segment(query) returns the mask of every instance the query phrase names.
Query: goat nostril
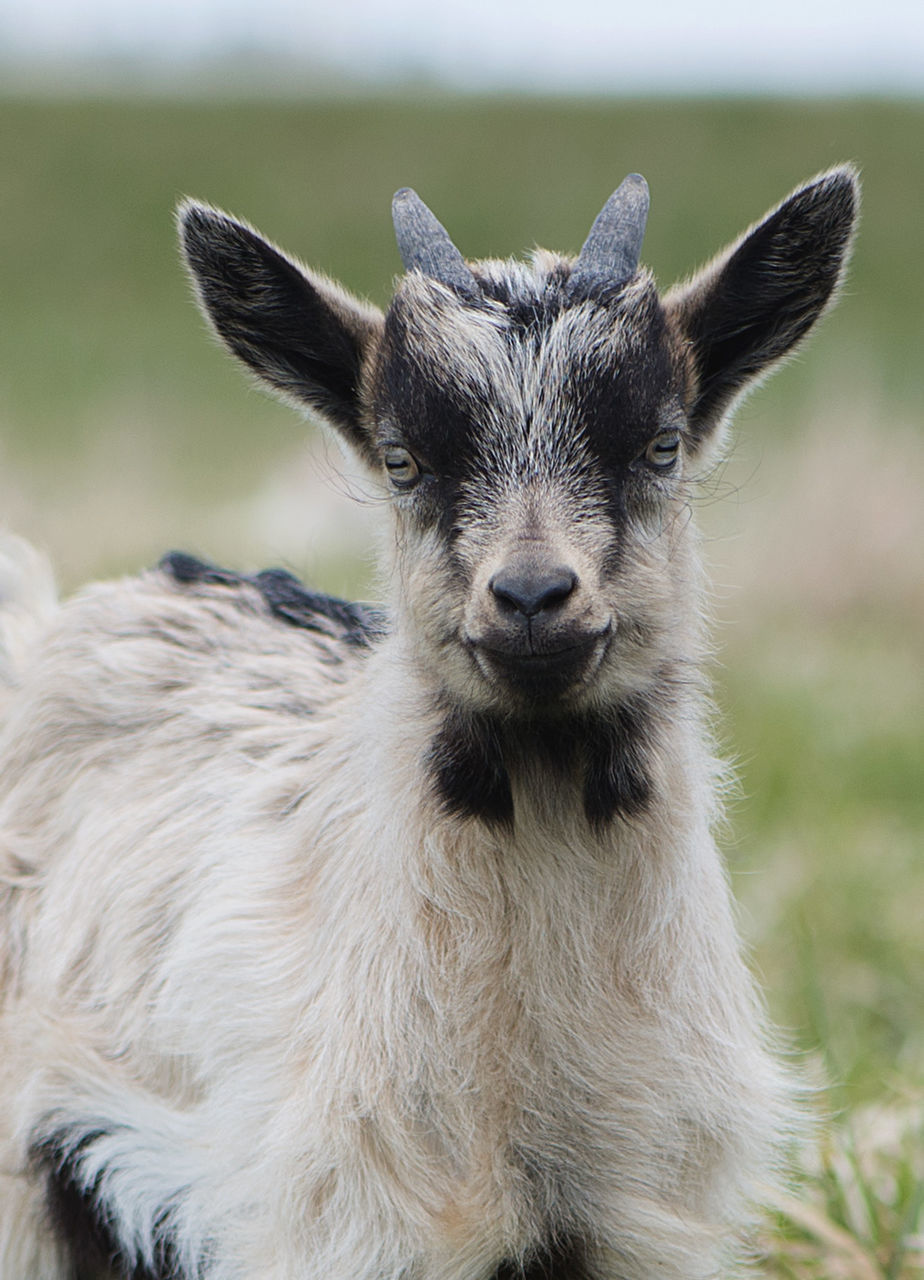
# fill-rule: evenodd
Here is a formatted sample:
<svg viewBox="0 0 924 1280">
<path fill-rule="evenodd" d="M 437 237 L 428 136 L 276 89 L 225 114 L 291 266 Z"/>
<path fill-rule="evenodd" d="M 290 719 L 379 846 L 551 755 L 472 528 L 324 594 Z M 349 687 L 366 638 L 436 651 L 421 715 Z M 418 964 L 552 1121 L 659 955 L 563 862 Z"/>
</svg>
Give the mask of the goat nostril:
<svg viewBox="0 0 924 1280">
<path fill-rule="evenodd" d="M 520 613 L 529 619 L 545 610 L 550 610 L 564 603 L 574 590 L 578 582 L 577 575 L 569 568 L 557 567 L 549 570 L 531 570 L 519 568 L 502 569 L 489 581 L 489 588 L 503 608 Z"/>
</svg>

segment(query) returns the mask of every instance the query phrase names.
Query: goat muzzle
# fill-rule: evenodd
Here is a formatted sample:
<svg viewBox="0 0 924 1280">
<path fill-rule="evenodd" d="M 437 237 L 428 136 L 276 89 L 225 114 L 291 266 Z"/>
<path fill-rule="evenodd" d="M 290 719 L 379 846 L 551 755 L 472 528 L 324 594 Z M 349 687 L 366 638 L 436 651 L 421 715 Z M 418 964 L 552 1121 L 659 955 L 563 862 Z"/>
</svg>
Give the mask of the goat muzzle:
<svg viewBox="0 0 924 1280">
<path fill-rule="evenodd" d="M 493 684 L 498 684 L 535 706 L 558 701 L 576 687 L 587 682 L 600 665 L 609 643 L 610 629 L 589 631 L 578 625 L 562 626 L 536 616 L 531 618 L 518 614 L 513 619 L 469 640 L 470 649 L 481 672 Z"/>
</svg>

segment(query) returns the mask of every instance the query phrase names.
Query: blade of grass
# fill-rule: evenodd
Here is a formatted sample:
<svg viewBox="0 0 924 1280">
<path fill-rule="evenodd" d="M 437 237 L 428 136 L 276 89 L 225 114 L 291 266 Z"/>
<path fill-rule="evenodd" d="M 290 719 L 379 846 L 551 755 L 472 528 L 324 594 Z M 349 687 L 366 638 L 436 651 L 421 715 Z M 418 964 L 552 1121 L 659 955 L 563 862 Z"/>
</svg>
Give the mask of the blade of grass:
<svg viewBox="0 0 924 1280">
<path fill-rule="evenodd" d="M 924 1180 L 919 1180 L 912 1198 L 904 1215 L 898 1232 L 894 1251 L 885 1273 L 885 1280 L 900 1280 L 903 1265 L 912 1241 L 912 1235 L 924 1211 Z"/>
<path fill-rule="evenodd" d="M 775 1198 L 774 1208 L 798 1227 L 839 1254 L 849 1262 L 854 1280 L 882 1280 L 882 1274 L 877 1264 L 857 1240 L 847 1230 L 833 1222 L 823 1213 L 792 1195 L 784 1194 Z"/>
</svg>

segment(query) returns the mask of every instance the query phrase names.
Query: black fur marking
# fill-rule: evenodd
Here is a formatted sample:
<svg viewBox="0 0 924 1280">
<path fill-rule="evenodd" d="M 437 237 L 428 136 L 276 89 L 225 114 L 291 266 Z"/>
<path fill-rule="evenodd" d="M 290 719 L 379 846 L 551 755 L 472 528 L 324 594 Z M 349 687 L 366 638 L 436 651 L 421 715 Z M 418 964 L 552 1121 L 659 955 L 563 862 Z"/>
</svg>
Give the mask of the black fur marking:
<svg viewBox="0 0 924 1280">
<path fill-rule="evenodd" d="M 836 287 L 848 250 L 856 212 L 857 192 L 853 174 L 839 170 L 800 190 L 770 215 L 742 241 L 733 254 L 680 307 L 681 326 L 692 345 L 699 382 L 690 415 L 694 435 L 703 439 L 744 384 L 799 343 L 821 314 Z"/>
<path fill-rule="evenodd" d="M 634 469 L 651 439 L 668 424 L 683 427 L 683 376 L 654 284 L 625 293 L 622 288 L 594 299 L 613 341 L 573 347 L 559 386 L 548 391 L 552 401 L 560 399 L 562 415 L 552 415 L 542 428 L 555 441 L 544 462 L 572 485 L 596 486 L 606 498 L 614 528 L 624 526 L 627 495 L 649 490 Z M 497 474 L 498 458 L 515 467 L 521 481 L 536 464 L 534 451 L 526 447 L 517 463 L 515 446 L 520 436 L 527 442 L 533 429 L 530 404 L 513 405 L 503 427 L 514 450 L 497 450 L 497 405 L 491 391 L 463 378 L 455 383 L 421 352 L 413 301 L 398 296 L 387 314 L 377 370 L 375 406 L 381 445 L 391 438 L 405 445 L 421 464 L 424 475 L 407 507 L 423 526 L 439 525 L 449 543 L 470 518 L 461 500 L 473 485 L 484 501 L 499 481 L 503 492 L 512 477 Z M 505 306 L 509 325 L 503 332 L 508 347 L 531 345 L 538 349 L 564 303 L 557 277 L 541 294 L 519 295 L 511 282 L 498 279 L 483 282 L 486 293 Z M 588 465 L 586 444 L 595 462 Z"/>
<path fill-rule="evenodd" d="M 581 787 L 584 813 L 590 825 L 599 831 L 615 818 L 629 819 L 641 813 L 650 801 L 651 705 L 646 699 L 639 698 L 630 700 L 614 710 L 609 718 L 591 716 L 559 721 L 553 718 L 533 721 L 516 733 L 509 754 L 515 773 L 518 766 L 531 764 L 548 773 L 550 789 L 559 789 L 569 784 Z"/>
<path fill-rule="evenodd" d="M 515 818 L 510 773 L 535 775 L 537 770 L 548 777 L 548 788 L 564 794 L 569 785 L 578 788 L 587 822 L 598 831 L 615 818 L 630 819 L 643 812 L 651 800 L 652 700 L 637 696 L 616 709 L 610 718 L 592 717 L 529 719 L 502 722 L 488 715 L 449 710 L 431 746 L 427 761 L 437 795 L 448 813 L 461 817 L 478 818 L 489 824 L 511 824 Z"/>
<path fill-rule="evenodd" d="M 616 711 L 612 719 L 595 721 L 587 726 L 585 753 L 584 804 L 585 815 L 592 826 L 600 829 L 615 817 L 633 818 L 647 807 L 651 797 L 650 761 L 651 707 L 640 697 L 628 701 Z"/>
<path fill-rule="evenodd" d="M 399 294 L 386 315 L 377 379 L 376 416 L 382 421 L 396 426 L 404 443 L 427 470 L 441 479 L 458 480 L 470 471 L 477 455 L 478 424 L 491 416 L 493 405 L 487 400 L 474 396 L 470 387 L 464 389 L 439 376 L 440 371 L 423 367 L 415 350 L 417 343 L 416 328 L 419 322 L 412 307 Z M 385 434 L 392 434 L 390 424 Z"/>
<path fill-rule="evenodd" d="M 534 1251 L 521 1260 L 508 1260 L 500 1263 L 491 1280 L 591 1280 L 594 1274 L 589 1261 L 586 1248 L 580 1241 L 566 1238 L 554 1241 L 543 1249 Z"/>
<path fill-rule="evenodd" d="M 36 1166 L 46 1173 L 46 1206 L 51 1228 L 67 1251 L 70 1265 L 68 1280 L 190 1280 L 179 1268 L 169 1242 L 159 1240 L 155 1246 L 155 1264 L 153 1269 L 135 1259 L 127 1257 L 115 1237 L 110 1216 L 99 1196 L 99 1178 L 88 1188 L 81 1187 L 76 1168 L 81 1152 L 105 1134 L 101 1131 L 92 1131 L 83 1135 L 76 1143 L 63 1136 L 52 1136 L 33 1148 L 32 1157 Z"/>
<path fill-rule="evenodd" d="M 566 288 L 571 269 L 565 262 L 554 267 L 547 277 L 541 294 L 528 293 L 524 295 L 519 287 L 503 277 L 491 277 L 479 274 L 479 282 L 485 296 L 503 305 L 512 324 L 511 335 L 518 340 L 522 339 L 524 330 L 534 335 L 545 327 L 570 303 Z"/>
<path fill-rule="evenodd" d="M 164 556 L 158 567 L 180 584 L 204 583 L 238 587 L 246 584 L 257 588 L 272 615 L 291 625 L 335 637 L 354 647 L 370 646 L 384 635 L 388 629 L 387 618 L 383 612 L 372 607 L 346 601 L 320 593 L 308 591 L 295 576 L 283 569 L 269 569 L 252 576 L 241 575 L 219 568 L 186 553 L 173 551 Z"/>
<path fill-rule="evenodd" d="M 365 353 L 373 340 L 375 326 L 365 313 L 326 293 L 323 284 L 308 279 L 297 266 L 250 229 L 213 210 L 193 205 L 181 217 L 181 233 L 188 264 L 196 282 L 202 302 L 217 332 L 232 352 L 279 392 L 312 406 L 340 427 L 353 445 L 368 455 L 369 444 L 363 425 L 359 390 Z"/>
<path fill-rule="evenodd" d="M 623 477 L 626 469 L 642 452 L 667 419 L 681 421 L 681 381 L 668 335 L 665 316 L 653 286 L 630 309 L 616 308 L 613 315 L 620 316 L 633 337 L 631 348 L 621 352 L 617 347 L 590 355 L 577 351 L 564 391 L 574 407 L 583 431 L 609 477 Z"/>
<path fill-rule="evenodd" d="M 436 791 L 445 809 L 457 817 L 478 818 L 491 825 L 509 825 L 513 819 L 513 802 L 509 777 L 505 766 L 500 734 L 493 720 L 485 716 L 473 715 L 454 709 L 447 713 L 441 729 L 431 745 L 428 762 Z"/>
<path fill-rule="evenodd" d="M 428 368 L 418 352 L 417 321 L 412 305 L 398 294 L 387 314 L 376 374 L 374 415 L 379 423 L 377 431 L 379 449 L 392 441 L 406 446 L 421 466 L 421 480 L 403 506 L 420 528 L 437 527 L 448 543 L 452 542 L 457 524 L 460 482 L 482 471 L 479 455 L 482 423 L 491 416 L 493 405 L 445 377 L 445 371 Z"/>
</svg>

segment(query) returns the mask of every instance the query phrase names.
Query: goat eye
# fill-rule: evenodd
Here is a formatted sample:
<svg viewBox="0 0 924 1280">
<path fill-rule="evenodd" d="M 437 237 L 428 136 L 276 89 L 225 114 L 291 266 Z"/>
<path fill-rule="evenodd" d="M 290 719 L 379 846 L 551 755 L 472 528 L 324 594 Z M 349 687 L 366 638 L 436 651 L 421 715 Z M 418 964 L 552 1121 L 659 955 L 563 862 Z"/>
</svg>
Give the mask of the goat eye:
<svg viewBox="0 0 924 1280">
<path fill-rule="evenodd" d="M 659 469 L 669 469 L 677 459 L 680 447 L 680 433 L 675 430 L 661 432 L 649 443 L 645 455 L 647 462 Z"/>
<path fill-rule="evenodd" d="M 408 489 L 413 487 L 418 481 L 420 474 L 420 466 L 408 450 L 398 446 L 387 446 L 384 451 L 384 464 L 390 481 L 396 489 Z"/>
</svg>

